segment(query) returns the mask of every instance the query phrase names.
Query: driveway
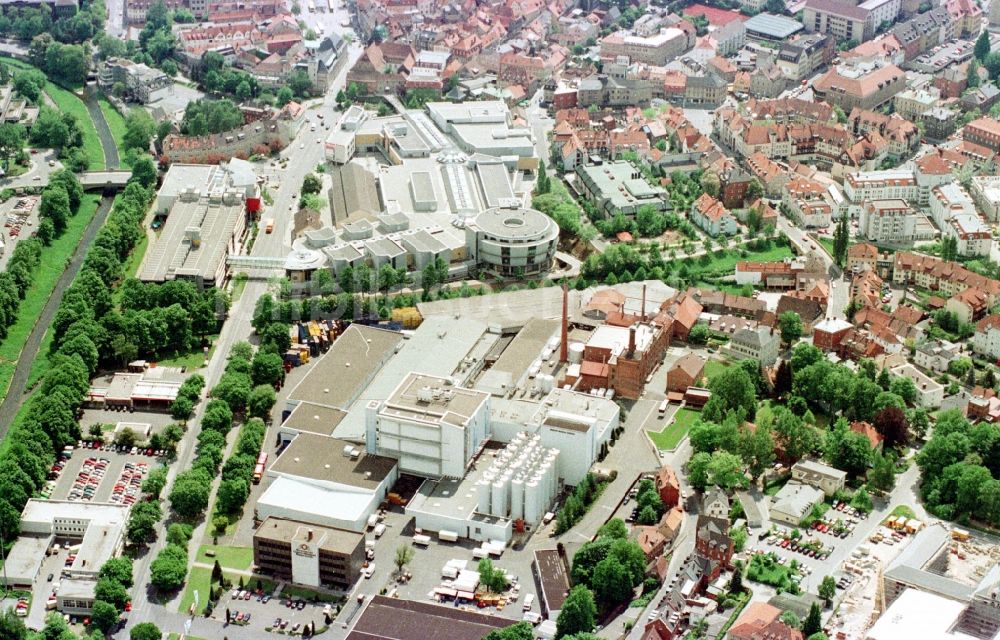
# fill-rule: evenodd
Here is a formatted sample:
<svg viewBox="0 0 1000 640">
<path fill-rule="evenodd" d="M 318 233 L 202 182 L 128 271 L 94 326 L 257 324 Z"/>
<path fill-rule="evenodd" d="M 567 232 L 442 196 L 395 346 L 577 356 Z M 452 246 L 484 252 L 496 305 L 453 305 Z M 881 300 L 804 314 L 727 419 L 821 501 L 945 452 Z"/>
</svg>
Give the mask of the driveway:
<svg viewBox="0 0 1000 640">
<path fill-rule="evenodd" d="M 28 171 L 16 177 L 10 178 L 0 178 L 0 189 L 7 188 L 19 189 L 20 188 L 43 187 L 47 185 L 51 174 L 56 171 L 62 169 L 62 164 L 58 159 L 55 151 L 51 149 L 38 149 L 28 153 L 31 161 L 31 166 Z M 49 166 L 49 161 L 54 162 L 54 166 Z"/>
</svg>

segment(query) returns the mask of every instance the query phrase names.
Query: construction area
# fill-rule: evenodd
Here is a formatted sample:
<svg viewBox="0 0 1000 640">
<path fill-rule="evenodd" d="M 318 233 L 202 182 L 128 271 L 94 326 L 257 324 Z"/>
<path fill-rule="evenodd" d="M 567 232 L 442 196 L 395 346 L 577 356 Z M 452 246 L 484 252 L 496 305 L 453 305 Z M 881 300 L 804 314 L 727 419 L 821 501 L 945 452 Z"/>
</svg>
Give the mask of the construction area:
<svg viewBox="0 0 1000 640">
<path fill-rule="evenodd" d="M 838 580 L 838 590 L 845 589 L 845 594 L 839 606 L 829 620 L 825 630 L 830 638 L 841 640 L 870 638 L 872 627 L 898 596 L 900 588 L 897 576 L 911 570 L 913 583 L 901 585 L 907 591 L 917 590 L 940 594 L 957 601 L 965 600 L 963 592 L 967 590 L 969 595 L 987 579 L 987 574 L 1000 563 L 1000 543 L 988 535 L 956 528 L 938 531 L 945 528 L 939 523 L 923 531 L 889 526 L 888 521 L 876 530 L 865 545 L 861 545 L 843 565 L 843 571 L 834 575 Z"/>
</svg>

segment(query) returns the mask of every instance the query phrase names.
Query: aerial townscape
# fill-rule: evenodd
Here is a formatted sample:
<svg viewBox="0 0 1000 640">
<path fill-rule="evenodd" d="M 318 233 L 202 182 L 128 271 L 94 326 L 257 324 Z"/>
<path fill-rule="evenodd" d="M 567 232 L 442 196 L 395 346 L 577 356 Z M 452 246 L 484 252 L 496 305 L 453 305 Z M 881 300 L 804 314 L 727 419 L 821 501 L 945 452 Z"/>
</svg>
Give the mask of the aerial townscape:
<svg viewBox="0 0 1000 640">
<path fill-rule="evenodd" d="M 208 0 L 0 0 L 0 640 L 564 640 L 1000 640 L 1000 0 Z"/>
</svg>

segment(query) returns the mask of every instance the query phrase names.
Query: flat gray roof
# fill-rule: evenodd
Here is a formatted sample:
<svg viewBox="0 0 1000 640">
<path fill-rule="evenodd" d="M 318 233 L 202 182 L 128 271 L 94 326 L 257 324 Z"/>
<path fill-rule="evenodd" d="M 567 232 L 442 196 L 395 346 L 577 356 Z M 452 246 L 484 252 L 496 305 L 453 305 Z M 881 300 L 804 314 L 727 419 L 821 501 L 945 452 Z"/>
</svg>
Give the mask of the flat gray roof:
<svg viewBox="0 0 1000 640">
<path fill-rule="evenodd" d="M 415 171 L 410 174 L 410 181 L 415 201 L 424 203 L 436 200 L 434 188 L 430 173 L 427 171 Z"/>
<path fill-rule="evenodd" d="M 329 527 L 287 519 L 274 517 L 267 517 L 253 535 L 254 539 L 272 540 L 284 543 L 291 543 L 293 551 L 300 542 L 307 542 L 310 538 L 318 543 L 319 549 L 339 554 L 350 555 L 356 550 L 358 546 L 364 544 L 364 533 Z"/>
<path fill-rule="evenodd" d="M 484 323 L 470 320 L 458 320 L 453 317 L 433 317 L 424 319 L 421 325 L 406 339 L 401 342 L 400 347 L 393 357 L 381 364 L 370 380 L 358 393 L 357 398 L 348 409 L 348 413 L 335 432 L 336 437 L 350 439 L 364 439 L 366 407 L 371 400 L 383 401 L 391 395 L 405 378 L 415 371 L 434 376 L 468 376 L 458 372 L 463 361 L 483 338 L 491 338 Z"/>
<path fill-rule="evenodd" d="M 489 394 L 459 387 L 447 383 L 446 379 L 412 372 L 400 384 L 388 399 L 380 412 L 395 417 L 420 421 L 443 422 L 463 427 L 469 420 L 489 398 Z"/>
<path fill-rule="evenodd" d="M 227 255 L 229 245 L 237 231 L 238 226 L 245 216 L 243 199 L 238 197 L 228 204 L 221 198 L 204 195 L 196 201 L 185 201 L 181 195 L 171 208 L 160 235 L 148 250 L 139 273 L 139 280 L 161 282 L 178 276 L 197 277 L 214 282 L 216 274 Z M 189 229 L 196 229 L 199 239 L 196 243 L 190 236 Z"/>
<path fill-rule="evenodd" d="M 321 356 L 306 375 L 288 395 L 291 402 L 309 402 L 335 408 L 347 409 L 353 401 L 392 355 L 403 340 L 402 334 L 357 324 L 353 324 L 336 340 L 326 354 Z"/>
<path fill-rule="evenodd" d="M 529 321 L 521 330 L 496 362 L 492 368 L 519 374 L 528 368 L 533 360 L 537 358 L 546 345 L 547 341 L 555 335 L 561 323 L 557 320 L 536 318 Z"/>
<path fill-rule="evenodd" d="M 307 432 L 322 435 L 331 436 L 336 428 L 347 414 L 343 410 L 307 402 L 302 402 L 293 409 L 291 413 L 281 426 L 301 432 Z"/>
<path fill-rule="evenodd" d="M 783 16 L 765 13 L 760 13 L 747 20 L 744 24 L 747 31 L 751 31 L 776 38 L 786 38 L 803 29 L 803 24 L 793 19 Z"/>
<path fill-rule="evenodd" d="M 474 218 L 473 224 L 487 234 L 493 237 L 514 242 L 541 239 L 547 234 L 558 234 L 555 222 L 544 214 L 534 209 L 497 207 L 486 210 Z"/>
<path fill-rule="evenodd" d="M 359 447 L 360 455 L 355 461 L 344 455 L 344 447 L 354 447 L 349 442 L 312 433 L 300 433 L 292 441 L 270 467 L 269 472 L 284 475 L 305 478 L 374 490 L 392 471 L 396 464 L 395 460 L 385 457 L 369 454 Z"/>
<path fill-rule="evenodd" d="M 482 185 L 487 206 L 492 207 L 500 206 L 504 200 L 515 198 L 514 194 L 505 165 L 498 161 L 494 163 L 487 163 L 481 162 L 477 164 L 476 169 Z"/>
</svg>

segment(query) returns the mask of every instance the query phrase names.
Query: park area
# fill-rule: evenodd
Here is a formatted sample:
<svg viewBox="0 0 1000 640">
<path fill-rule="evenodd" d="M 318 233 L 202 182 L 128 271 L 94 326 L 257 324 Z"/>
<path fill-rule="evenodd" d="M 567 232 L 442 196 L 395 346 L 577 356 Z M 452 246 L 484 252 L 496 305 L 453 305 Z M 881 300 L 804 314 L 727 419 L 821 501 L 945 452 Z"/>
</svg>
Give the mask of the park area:
<svg viewBox="0 0 1000 640">
<path fill-rule="evenodd" d="M 659 450 L 674 450 L 687 434 L 692 426 L 700 419 L 700 412 L 686 408 L 681 408 L 676 413 L 670 423 L 658 432 L 649 431 L 648 434 L 650 438 Z"/>
</svg>

